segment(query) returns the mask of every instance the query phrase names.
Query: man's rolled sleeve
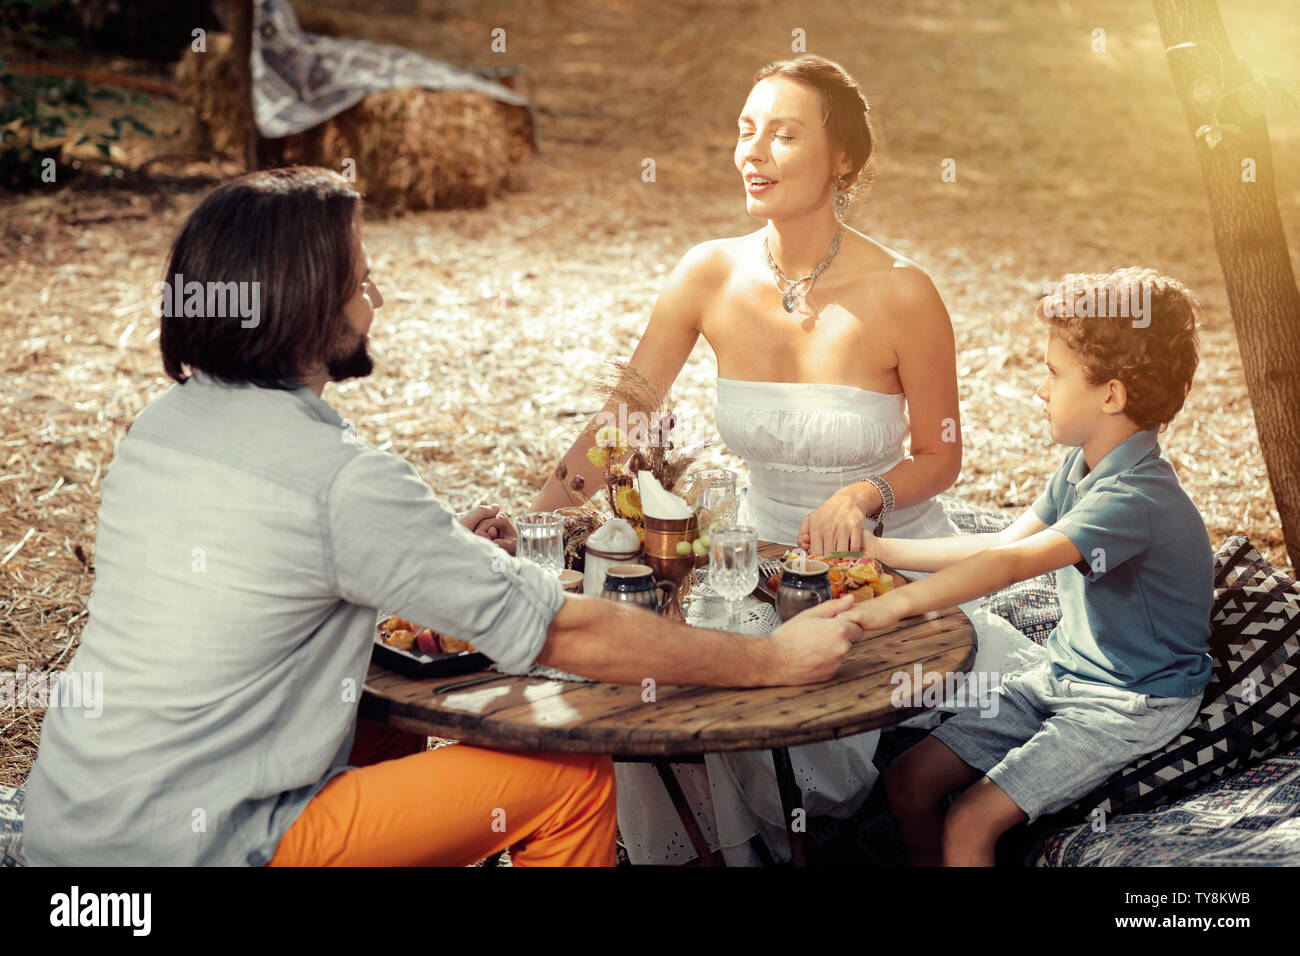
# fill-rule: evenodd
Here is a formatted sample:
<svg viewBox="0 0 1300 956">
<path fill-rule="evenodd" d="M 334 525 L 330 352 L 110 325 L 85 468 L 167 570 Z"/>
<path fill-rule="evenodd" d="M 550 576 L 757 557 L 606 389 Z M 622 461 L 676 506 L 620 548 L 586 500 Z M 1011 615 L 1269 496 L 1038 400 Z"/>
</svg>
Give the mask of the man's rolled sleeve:
<svg viewBox="0 0 1300 956">
<path fill-rule="evenodd" d="M 1053 529 L 1065 535 L 1078 549 L 1082 557 L 1076 567 L 1087 579 L 1095 581 L 1110 571 L 1146 551 L 1150 545 L 1150 531 L 1146 502 L 1137 492 L 1119 480 L 1111 479 L 1094 485 L 1062 516 L 1052 525 Z"/>
<path fill-rule="evenodd" d="M 435 495 L 409 462 L 367 447 L 338 471 L 328 493 L 323 519 L 339 596 L 352 603 L 390 611 L 418 624 L 469 642 L 509 673 L 527 672 L 545 643 L 550 622 L 564 601 L 559 580 L 469 531 Z"/>
</svg>

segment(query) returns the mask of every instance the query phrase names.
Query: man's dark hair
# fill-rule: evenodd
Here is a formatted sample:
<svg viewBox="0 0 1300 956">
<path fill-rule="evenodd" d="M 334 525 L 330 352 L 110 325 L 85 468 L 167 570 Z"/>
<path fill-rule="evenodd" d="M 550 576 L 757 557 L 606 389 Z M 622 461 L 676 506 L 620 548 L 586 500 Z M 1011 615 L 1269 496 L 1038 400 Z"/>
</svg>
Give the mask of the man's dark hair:
<svg viewBox="0 0 1300 956">
<path fill-rule="evenodd" d="M 230 180 L 212 191 L 188 217 L 172 249 L 162 292 L 171 302 L 184 301 L 184 288 L 168 292 L 179 274 L 185 288 L 195 281 L 208 290 L 230 283 L 259 283 L 244 290 L 258 289 L 256 325 L 229 309 L 204 309 L 205 315 L 161 315 L 160 347 L 166 373 L 177 382 L 186 382 L 185 365 L 222 381 L 285 389 L 299 388 L 305 369 L 325 364 L 346 333 L 343 306 L 360 285 L 355 259 L 361 197 L 339 174 L 322 168 L 297 166 L 253 172 Z"/>
</svg>

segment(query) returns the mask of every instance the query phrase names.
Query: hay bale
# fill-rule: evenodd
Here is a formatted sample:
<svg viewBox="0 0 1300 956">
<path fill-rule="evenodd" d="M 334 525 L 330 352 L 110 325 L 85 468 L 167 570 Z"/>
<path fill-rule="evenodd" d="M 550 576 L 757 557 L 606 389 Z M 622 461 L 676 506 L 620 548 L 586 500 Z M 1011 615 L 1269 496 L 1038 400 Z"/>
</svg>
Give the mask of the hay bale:
<svg viewBox="0 0 1300 956">
<path fill-rule="evenodd" d="M 405 88 L 371 94 L 347 110 L 308 131 L 285 138 L 283 158 L 286 163 L 304 163 L 344 171 L 345 159 L 354 161 L 357 187 L 366 195 L 367 203 L 387 211 L 445 208 L 481 207 L 501 191 L 526 189 L 526 168 L 534 152 L 529 110 L 501 102 L 481 93 Z M 210 35 L 207 54 L 186 53 L 176 69 L 184 100 L 194 109 L 206 141 L 199 145 L 238 159 L 238 120 L 250 107 L 235 94 L 229 35 Z"/>
<path fill-rule="evenodd" d="M 214 151 L 237 161 L 243 161 L 241 130 L 251 108 L 239 92 L 240 86 L 230 51 L 232 39 L 227 33 L 209 33 L 207 39 L 208 53 L 197 53 L 187 48 L 175 68 L 181 101 L 192 109 L 198 122 L 191 147 L 196 151 Z"/>
<path fill-rule="evenodd" d="M 455 91 L 430 91 L 408 88 L 375 93 L 318 127 L 285 140 L 285 162 L 308 163 L 341 170 L 346 159 L 354 160 L 358 188 L 364 192 L 368 201 L 388 210 L 466 207 L 479 207 L 507 188 L 522 188 L 522 169 L 532 149 L 507 122 L 506 111 L 527 113 L 481 94 Z"/>
</svg>

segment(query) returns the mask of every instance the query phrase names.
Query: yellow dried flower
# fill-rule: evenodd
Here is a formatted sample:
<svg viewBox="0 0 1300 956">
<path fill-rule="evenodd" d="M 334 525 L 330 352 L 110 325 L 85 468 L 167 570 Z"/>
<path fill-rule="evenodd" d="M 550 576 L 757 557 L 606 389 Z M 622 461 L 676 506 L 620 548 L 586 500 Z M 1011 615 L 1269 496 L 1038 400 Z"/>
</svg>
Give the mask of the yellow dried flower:
<svg viewBox="0 0 1300 956">
<path fill-rule="evenodd" d="M 628 436 L 616 426 L 609 425 L 598 429 L 595 435 L 595 441 L 598 446 L 611 450 L 611 454 L 615 457 L 619 457 L 628 451 Z"/>
<path fill-rule="evenodd" d="M 587 450 L 586 457 L 595 467 L 604 468 L 608 465 L 608 454 L 605 448 L 594 446 Z"/>
<path fill-rule="evenodd" d="M 638 519 L 642 518 L 641 501 L 638 491 L 633 487 L 626 485 L 619 488 L 615 494 L 615 503 L 618 511 L 625 519 Z"/>
</svg>

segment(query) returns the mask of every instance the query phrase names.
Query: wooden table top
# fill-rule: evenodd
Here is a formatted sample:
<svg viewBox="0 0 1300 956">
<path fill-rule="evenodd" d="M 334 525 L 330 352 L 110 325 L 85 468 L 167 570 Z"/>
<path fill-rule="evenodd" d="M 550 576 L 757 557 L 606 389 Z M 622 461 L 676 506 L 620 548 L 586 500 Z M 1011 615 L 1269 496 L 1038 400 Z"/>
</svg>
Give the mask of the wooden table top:
<svg viewBox="0 0 1300 956">
<path fill-rule="evenodd" d="M 923 672 L 964 672 L 974 659 L 974 631 L 968 618 L 956 607 L 929 616 L 906 618 L 895 627 L 854 642 L 833 680 L 811 685 L 742 689 L 657 685 L 654 702 L 645 702 L 641 685 L 577 682 L 502 675 L 490 670 L 452 677 L 410 678 L 373 663 L 366 677 L 361 714 L 395 727 L 487 747 L 645 757 L 763 749 L 811 743 L 893 725 L 918 711 L 894 706 L 890 697 L 898 685 L 890 679 L 901 670 L 911 675 L 917 663 Z M 496 678 L 464 689 L 440 692 L 439 687 L 494 674 Z M 759 550 L 766 556 L 782 553 L 785 548 L 765 543 Z"/>
</svg>

